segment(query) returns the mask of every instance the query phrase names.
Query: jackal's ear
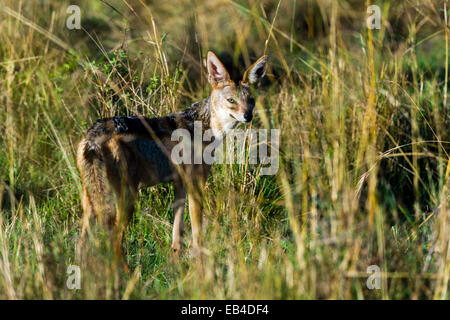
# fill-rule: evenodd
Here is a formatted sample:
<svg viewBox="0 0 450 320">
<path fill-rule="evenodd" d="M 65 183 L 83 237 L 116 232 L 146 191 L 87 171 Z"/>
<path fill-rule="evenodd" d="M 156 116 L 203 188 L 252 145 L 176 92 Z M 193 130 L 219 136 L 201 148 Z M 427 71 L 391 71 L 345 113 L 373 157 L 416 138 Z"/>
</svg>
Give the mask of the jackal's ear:
<svg viewBox="0 0 450 320">
<path fill-rule="evenodd" d="M 230 77 L 228 72 L 222 63 L 218 58 L 213 52 L 209 51 L 207 56 L 207 60 L 208 80 L 211 85 L 217 85 L 224 84 L 229 81 L 230 81 Z"/>
<path fill-rule="evenodd" d="M 245 83 L 253 84 L 258 82 L 266 73 L 266 69 L 268 57 L 269 56 L 265 55 L 261 57 L 247 69 L 243 76 L 242 83 L 247 84 Z"/>
</svg>

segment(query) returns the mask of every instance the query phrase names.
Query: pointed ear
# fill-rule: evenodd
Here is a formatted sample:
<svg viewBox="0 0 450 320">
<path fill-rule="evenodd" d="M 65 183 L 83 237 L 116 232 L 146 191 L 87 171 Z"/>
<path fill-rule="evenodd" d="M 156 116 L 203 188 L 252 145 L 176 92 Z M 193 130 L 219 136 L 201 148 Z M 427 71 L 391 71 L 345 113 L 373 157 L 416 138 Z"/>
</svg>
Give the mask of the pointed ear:
<svg viewBox="0 0 450 320">
<path fill-rule="evenodd" d="M 209 51 L 207 57 L 208 82 L 212 85 L 217 85 L 224 84 L 229 81 L 230 81 L 230 77 L 229 74 L 223 64 L 213 52 Z"/>
<path fill-rule="evenodd" d="M 265 55 L 261 57 L 258 60 L 248 68 L 244 74 L 242 81 L 242 83 L 246 83 L 253 84 L 257 83 L 266 73 L 266 69 L 268 57 L 269 56 Z"/>
</svg>

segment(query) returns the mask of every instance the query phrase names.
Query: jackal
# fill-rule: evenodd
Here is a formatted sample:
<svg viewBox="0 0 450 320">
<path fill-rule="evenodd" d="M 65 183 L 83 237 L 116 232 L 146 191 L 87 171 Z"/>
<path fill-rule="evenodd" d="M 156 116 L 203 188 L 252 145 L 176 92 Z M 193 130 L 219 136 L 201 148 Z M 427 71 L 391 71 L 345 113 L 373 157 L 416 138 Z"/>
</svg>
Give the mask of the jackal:
<svg viewBox="0 0 450 320">
<path fill-rule="evenodd" d="M 267 56 L 263 56 L 247 69 L 238 85 L 230 78 L 229 73 L 214 53 L 208 52 L 207 61 L 208 80 L 212 87 L 210 96 L 199 102 L 194 103 L 183 111 L 156 118 L 134 117 L 116 117 L 100 119 L 91 127 L 78 146 L 77 163 L 82 179 L 82 196 L 83 216 L 80 242 L 81 246 L 92 216 L 96 218 L 109 230 L 115 257 L 127 270 L 122 245 L 123 234 L 133 213 L 135 202 L 139 188 L 152 186 L 164 182 L 173 182 L 175 199 L 173 205 L 174 217 L 172 250 L 178 254 L 181 250 L 186 194 L 188 197 L 193 239 L 192 244 L 194 254 L 198 254 L 201 245 L 202 197 L 203 186 L 212 166 L 203 162 L 199 164 L 176 164 L 170 157 L 172 148 L 179 142 L 171 140 L 171 133 L 177 129 L 185 129 L 192 133 L 195 121 L 201 121 L 203 131 L 211 129 L 215 139 L 221 139 L 240 122 L 248 122 L 252 120 L 255 101 L 250 92 L 250 85 L 257 83 L 266 74 Z"/>
</svg>

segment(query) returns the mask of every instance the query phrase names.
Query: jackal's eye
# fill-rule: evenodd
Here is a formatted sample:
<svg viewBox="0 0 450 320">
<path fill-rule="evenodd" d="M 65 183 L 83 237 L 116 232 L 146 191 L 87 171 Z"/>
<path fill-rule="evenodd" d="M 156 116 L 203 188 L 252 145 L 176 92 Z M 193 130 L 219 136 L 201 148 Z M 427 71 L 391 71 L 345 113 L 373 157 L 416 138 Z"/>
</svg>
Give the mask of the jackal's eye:
<svg viewBox="0 0 450 320">
<path fill-rule="evenodd" d="M 235 104 L 237 102 L 232 98 L 227 98 L 227 101 L 232 104 Z"/>
</svg>

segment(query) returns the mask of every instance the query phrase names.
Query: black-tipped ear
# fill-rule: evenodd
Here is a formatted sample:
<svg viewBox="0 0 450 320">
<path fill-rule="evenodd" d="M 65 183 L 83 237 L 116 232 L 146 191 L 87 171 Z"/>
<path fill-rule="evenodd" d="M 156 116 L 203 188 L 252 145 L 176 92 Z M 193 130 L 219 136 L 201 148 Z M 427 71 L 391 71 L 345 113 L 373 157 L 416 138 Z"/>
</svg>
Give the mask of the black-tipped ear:
<svg viewBox="0 0 450 320">
<path fill-rule="evenodd" d="M 246 83 L 253 84 L 257 83 L 261 78 L 265 76 L 266 72 L 268 57 L 269 56 L 265 55 L 261 57 L 258 60 L 248 68 L 244 74 L 242 81 L 242 83 Z"/>
<path fill-rule="evenodd" d="M 213 52 L 209 51 L 207 57 L 208 80 L 210 84 L 215 85 L 225 84 L 226 82 L 230 81 L 230 77 L 228 72 L 222 63 L 218 58 Z"/>
</svg>

